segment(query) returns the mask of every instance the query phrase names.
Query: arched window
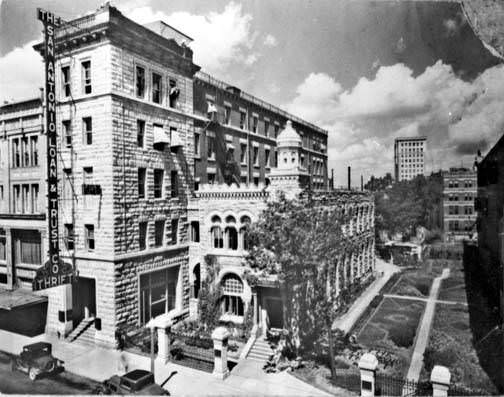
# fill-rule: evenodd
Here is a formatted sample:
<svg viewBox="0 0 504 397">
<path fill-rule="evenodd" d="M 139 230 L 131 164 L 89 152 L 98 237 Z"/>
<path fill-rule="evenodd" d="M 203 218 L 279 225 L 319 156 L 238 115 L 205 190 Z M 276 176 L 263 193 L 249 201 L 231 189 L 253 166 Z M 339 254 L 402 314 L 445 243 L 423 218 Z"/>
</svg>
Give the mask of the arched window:
<svg viewBox="0 0 504 397">
<path fill-rule="evenodd" d="M 229 215 L 226 218 L 226 222 L 227 224 L 232 223 L 236 223 L 236 221 L 234 217 L 235 216 Z"/>
<path fill-rule="evenodd" d="M 211 235 L 213 242 L 213 248 L 223 248 L 223 236 L 222 229 L 218 226 L 213 226 L 211 229 Z"/>
<path fill-rule="evenodd" d="M 193 297 L 197 299 L 199 295 L 199 291 L 201 286 L 200 263 L 196 264 L 193 270 Z"/>
<path fill-rule="evenodd" d="M 221 282 L 222 287 L 224 295 L 225 294 L 242 294 L 244 289 L 242 280 L 237 275 L 233 274 L 226 274 L 228 275 L 224 276 Z"/>
<path fill-rule="evenodd" d="M 247 215 L 243 215 L 240 219 L 241 226 L 240 229 L 239 233 L 241 249 L 246 250 L 250 249 L 249 248 L 248 241 L 246 237 L 247 231 L 251 223 L 251 218 Z"/>
<path fill-rule="evenodd" d="M 221 284 L 223 293 L 222 304 L 222 310 L 223 314 L 233 315 L 238 316 L 244 316 L 244 308 L 243 301 L 240 295 L 243 293 L 243 283 L 240 278 L 236 275 L 232 274 L 228 274 L 222 279 Z"/>
<path fill-rule="evenodd" d="M 238 248 L 238 239 L 237 232 L 235 227 L 228 226 L 225 230 L 227 244 L 227 248 L 233 250 L 237 250 Z"/>
<path fill-rule="evenodd" d="M 221 222 L 221 218 L 217 215 L 213 215 L 215 216 L 212 216 L 211 221 L 213 223 L 219 223 Z"/>
</svg>

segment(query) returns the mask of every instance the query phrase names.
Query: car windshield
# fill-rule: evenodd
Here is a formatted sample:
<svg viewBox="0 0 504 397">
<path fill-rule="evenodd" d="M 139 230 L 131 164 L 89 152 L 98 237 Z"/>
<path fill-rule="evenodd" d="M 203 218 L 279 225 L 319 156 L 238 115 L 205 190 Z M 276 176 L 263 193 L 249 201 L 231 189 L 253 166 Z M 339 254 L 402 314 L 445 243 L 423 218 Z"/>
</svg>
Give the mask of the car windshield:
<svg viewBox="0 0 504 397">
<path fill-rule="evenodd" d="M 31 356 L 36 357 L 45 356 L 50 354 L 50 352 L 49 348 L 45 347 L 43 348 L 37 348 L 35 349 L 25 348 L 24 351 L 29 353 Z"/>
</svg>

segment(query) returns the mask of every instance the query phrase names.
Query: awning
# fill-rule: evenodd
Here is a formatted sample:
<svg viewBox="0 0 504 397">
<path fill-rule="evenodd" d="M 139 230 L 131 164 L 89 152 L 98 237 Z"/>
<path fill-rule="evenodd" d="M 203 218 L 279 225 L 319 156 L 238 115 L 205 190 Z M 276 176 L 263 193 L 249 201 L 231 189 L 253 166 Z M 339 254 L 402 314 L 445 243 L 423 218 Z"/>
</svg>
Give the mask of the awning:
<svg viewBox="0 0 504 397">
<path fill-rule="evenodd" d="M 0 289 L 0 309 L 7 310 L 11 310 L 28 306 L 40 304 L 48 301 L 48 298 L 45 296 L 38 295 L 29 290 L 25 289 L 21 289 L 11 290 Z"/>
</svg>

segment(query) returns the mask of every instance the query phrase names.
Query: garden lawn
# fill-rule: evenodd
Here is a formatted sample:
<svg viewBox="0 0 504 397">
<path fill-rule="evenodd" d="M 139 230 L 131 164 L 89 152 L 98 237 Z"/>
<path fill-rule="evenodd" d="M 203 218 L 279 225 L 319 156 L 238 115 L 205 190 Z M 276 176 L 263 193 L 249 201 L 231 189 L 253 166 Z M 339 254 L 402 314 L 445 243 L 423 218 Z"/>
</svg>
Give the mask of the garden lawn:
<svg viewBox="0 0 504 397">
<path fill-rule="evenodd" d="M 386 372 L 392 375 L 403 376 L 407 373 L 418 326 L 425 307 L 425 302 L 421 301 L 404 300 L 393 298 L 385 298 L 368 322 L 362 329 L 357 338 L 357 342 L 369 349 L 376 349 L 388 351 L 393 355 L 395 359 L 393 363 L 384 363 Z"/>
<path fill-rule="evenodd" d="M 441 284 L 438 299 L 441 300 L 452 301 L 464 303 L 467 303 L 465 280 L 464 272 L 459 269 L 452 269 L 449 278 L 441 280 Z"/>
<path fill-rule="evenodd" d="M 472 389 L 484 391 L 484 394 L 496 394 L 497 390 L 486 373 L 480 365 L 477 353 L 473 346 L 472 335 L 470 327 L 468 307 L 460 305 L 451 305 L 437 303 L 436 311 L 427 349 L 424 355 L 424 366 L 421 377 L 427 380 L 433 365 L 442 365 L 448 367 L 451 373 L 451 383 L 464 386 Z"/>
<path fill-rule="evenodd" d="M 423 268 L 412 270 L 408 270 L 404 272 L 398 282 L 394 286 L 389 293 L 392 294 L 412 296 L 425 298 L 429 296 L 431 284 L 433 280 L 436 276 L 433 272 L 429 272 L 424 266 Z"/>
</svg>

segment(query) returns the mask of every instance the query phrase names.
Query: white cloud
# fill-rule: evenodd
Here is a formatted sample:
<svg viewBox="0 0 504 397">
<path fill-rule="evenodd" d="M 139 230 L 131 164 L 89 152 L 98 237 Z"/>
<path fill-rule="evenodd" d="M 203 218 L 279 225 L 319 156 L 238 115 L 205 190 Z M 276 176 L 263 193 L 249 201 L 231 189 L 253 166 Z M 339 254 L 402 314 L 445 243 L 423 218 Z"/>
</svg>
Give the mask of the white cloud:
<svg viewBox="0 0 504 397">
<path fill-rule="evenodd" d="M 222 12 L 210 12 L 205 15 L 197 15 L 186 12 L 175 12 L 169 15 L 161 11 L 155 11 L 148 5 L 132 8 L 129 2 L 122 7 L 126 16 L 141 24 L 158 20 L 162 20 L 177 29 L 195 39 L 190 45 L 193 50 L 195 62 L 211 73 L 222 73 L 232 64 L 253 65 L 260 55 L 253 48 L 258 34 L 253 32 L 251 27 L 252 15 L 243 13 L 241 4 L 229 2 Z"/>
<path fill-rule="evenodd" d="M 0 104 L 7 100 L 19 100 L 34 97 L 39 95 L 39 87 L 42 87 L 44 79 L 44 69 L 41 56 L 33 49 L 33 45 L 39 42 L 39 40 L 35 40 L 13 50 L 0 58 Z"/>
<path fill-rule="evenodd" d="M 439 61 L 415 77 L 410 69 L 402 64 L 380 67 L 373 79 L 362 78 L 350 90 L 344 90 L 336 80 L 324 73 L 310 74 L 297 88 L 295 98 L 285 106 L 288 110 L 329 130 L 329 166 L 334 167 L 337 179 L 340 183 L 346 180 L 346 166 L 350 164 L 357 174 L 363 173 L 366 180 L 371 174 L 380 175 L 393 171 L 393 142 L 395 137 L 427 135 L 428 140 L 427 171 L 458 165 L 462 159 L 469 166 L 477 149 L 487 149 L 493 145 L 504 131 L 504 66 L 496 66 L 485 71 L 472 82 L 463 81 L 454 74 L 451 67 Z"/>
<path fill-rule="evenodd" d="M 264 46 L 269 47 L 276 47 L 278 44 L 278 42 L 276 38 L 272 35 L 271 34 L 267 34 L 263 42 Z"/>
</svg>

